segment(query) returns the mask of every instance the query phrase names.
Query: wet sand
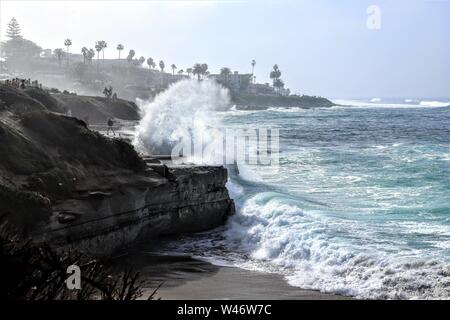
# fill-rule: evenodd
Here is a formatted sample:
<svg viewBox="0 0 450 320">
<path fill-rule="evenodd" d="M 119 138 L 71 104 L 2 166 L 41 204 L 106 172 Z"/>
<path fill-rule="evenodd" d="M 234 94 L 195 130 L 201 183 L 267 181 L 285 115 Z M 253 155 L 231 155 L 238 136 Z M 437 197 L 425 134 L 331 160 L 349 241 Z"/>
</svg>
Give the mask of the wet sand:
<svg viewBox="0 0 450 320">
<path fill-rule="evenodd" d="M 323 300 L 350 299 L 346 297 L 322 293 L 315 291 L 302 289 L 290 286 L 280 275 L 244 270 L 239 268 L 218 266 L 186 256 L 172 256 L 158 255 L 141 252 L 132 254 L 120 259 L 120 265 L 127 267 L 132 266 L 135 271 L 139 271 L 144 281 L 144 297 L 148 296 L 158 285 L 162 284 L 155 297 L 167 300 L 187 299 L 192 300 L 197 299 L 201 300 L 208 299 L 220 300 L 224 299 L 251 300 L 290 300 L 294 299 L 303 300 Z"/>
</svg>

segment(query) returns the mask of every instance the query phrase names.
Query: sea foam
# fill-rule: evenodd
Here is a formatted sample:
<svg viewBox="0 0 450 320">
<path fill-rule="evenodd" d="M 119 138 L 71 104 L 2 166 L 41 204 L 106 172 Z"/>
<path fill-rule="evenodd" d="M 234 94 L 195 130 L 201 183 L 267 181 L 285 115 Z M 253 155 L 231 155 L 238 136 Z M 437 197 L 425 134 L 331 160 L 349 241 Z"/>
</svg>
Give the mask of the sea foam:
<svg viewBox="0 0 450 320">
<path fill-rule="evenodd" d="M 285 195 L 271 192 L 261 192 L 240 204 L 241 212 L 231 219 L 226 235 L 228 241 L 240 241 L 243 251 L 250 253 L 251 260 L 237 265 L 244 268 L 265 271 L 275 271 L 283 274 L 291 285 L 307 289 L 311 289 L 363 298 L 404 299 L 441 299 L 449 297 L 450 267 L 436 261 L 422 261 L 405 256 L 401 258 L 384 253 L 380 253 L 369 247 L 365 251 L 363 245 L 353 247 L 348 243 L 337 241 L 339 232 L 352 232 L 363 239 L 364 228 L 345 221 L 339 223 L 335 221 L 327 223 L 326 219 L 316 214 L 311 214 L 302 210 L 301 205 L 294 199 Z M 326 225 L 336 229 L 328 233 Z"/>
</svg>

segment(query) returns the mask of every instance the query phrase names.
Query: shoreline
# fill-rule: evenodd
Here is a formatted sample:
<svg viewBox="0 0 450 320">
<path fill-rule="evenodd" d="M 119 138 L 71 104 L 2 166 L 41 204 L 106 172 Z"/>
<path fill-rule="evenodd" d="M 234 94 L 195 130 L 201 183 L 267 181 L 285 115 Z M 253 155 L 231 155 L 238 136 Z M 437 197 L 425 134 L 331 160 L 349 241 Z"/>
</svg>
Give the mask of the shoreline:
<svg viewBox="0 0 450 320">
<path fill-rule="evenodd" d="M 141 274 L 141 278 L 144 282 L 143 287 L 143 299 L 149 295 L 162 283 L 155 296 L 156 299 L 160 298 L 164 300 L 297 300 L 347 300 L 353 298 L 332 294 L 322 293 L 318 291 L 303 289 L 289 285 L 282 275 L 247 270 L 236 267 L 214 265 L 206 261 L 195 259 L 189 256 L 164 255 L 141 251 L 117 258 L 119 261 L 115 264 L 119 269 L 132 267 Z"/>
</svg>

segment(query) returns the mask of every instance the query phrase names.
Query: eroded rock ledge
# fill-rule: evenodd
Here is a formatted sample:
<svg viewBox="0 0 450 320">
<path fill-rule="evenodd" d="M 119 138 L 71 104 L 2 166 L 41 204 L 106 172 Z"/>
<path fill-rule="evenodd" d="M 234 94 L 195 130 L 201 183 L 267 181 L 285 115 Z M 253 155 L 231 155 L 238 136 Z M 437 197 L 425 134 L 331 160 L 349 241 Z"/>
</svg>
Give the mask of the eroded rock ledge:
<svg viewBox="0 0 450 320">
<path fill-rule="evenodd" d="M 3 103 L 4 108 L 0 112 L 0 213 L 36 242 L 45 242 L 58 247 L 73 247 L 91 253 L 107 254 L 130 243 L 139 238 L 150 238 L 165 235 L 207 230 L 223 224 L 227 217 L 234 212 L 234 204 L 225 185 L 227 181 L 227 170 L 220 166 L 173 165 L 155 157 L 140 157 L 131 145 L 119 139 L 109 139 L 96 132 L 89 130 L 83 121 L 52 112 L 43 103 L 48 97 L 40 97 L 40 102 L 22 92 L 12 92 L 21 98 L 20 103 L 8 96 L 11 100 Z"/>
<path fill-rule="evenodd" d="M 39 241 L 49 242 L 60 246 L 69 245 L 90 252 L 106 254 L 129 244 L 138 239 L 149 238 L 155 238 L 159 236 L 203 231 L 211 229 L 223 224 L 228 216 L 234 213 L 234 202 L 230 198 L 225 185 L 227 178 L 226 168 L 220 167 L 205 167 L 188 165 L 176 166 L 160 165 L 166 169 L 166 176 L 160 175 L 150 168 L 146 170 L 145 177 L 136 181 L 121 185 L 120 189 L 116 191 L 100 189 L 81 192 L 75 197 L 59 202 L 53 206 L 49 224 L 40 234 Z"/>
</svg>

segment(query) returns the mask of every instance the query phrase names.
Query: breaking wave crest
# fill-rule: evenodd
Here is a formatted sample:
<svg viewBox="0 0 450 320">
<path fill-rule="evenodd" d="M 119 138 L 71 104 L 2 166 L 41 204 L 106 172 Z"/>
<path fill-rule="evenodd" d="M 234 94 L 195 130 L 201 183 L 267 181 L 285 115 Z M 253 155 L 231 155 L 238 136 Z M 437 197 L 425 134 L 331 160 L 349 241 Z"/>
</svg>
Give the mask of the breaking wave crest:
<svg viewBox="0 0 450 320">
<path fill-rule="evenodd" d="M 142 119 L 136 129 L 134 144 L 138 150 L 152 154 L 170 154 L 173 147 L 183 139 L 189 136 L 197 135 L 205 137 L 210 129 L 220 127 L 220 121 L 213 115 L 213 111 L 220 110 L 225 110 L 229 108 L 230 102 L 228 90 L 212 81 L 183 80 L 171 85 L 166 91 L 156 96 L 155 100 L 151 102 L 143 103 L 141 107 L 143 115 Z"/>
<path fill-rule="evenodd" d="M 450 266 L 431 260 L 427 261 L 409 258 L 406 254 L 403 258 L 392 257 L 388 254 L 378 254 L 374 248 L 365 248 L 363 243 L 351 245 L 340 241 L 339 233 L 355 232 L 355 237 L 360 237 L 365 231 L 360 227 L 344 221 L 340 223 L 325 221 L 329 219 L 302 211 L 301 204 L 291 197 L 279 193 L 263 192 L 255 195 L 243 203 L 239 214 L 232 218 L 227 234 L 228 241 L 240 241 L 243 251 L 251 253 L 252 262 L 241 263 L 242 267 L 251 269 L 268 270 L 264 265 L 277 266 L 276 271 L 284 274 L 291 285 L 307 289 L 311 289 L 363 298 L 402 299 L 444 299 L 450 297 Z"/>
</svg>

